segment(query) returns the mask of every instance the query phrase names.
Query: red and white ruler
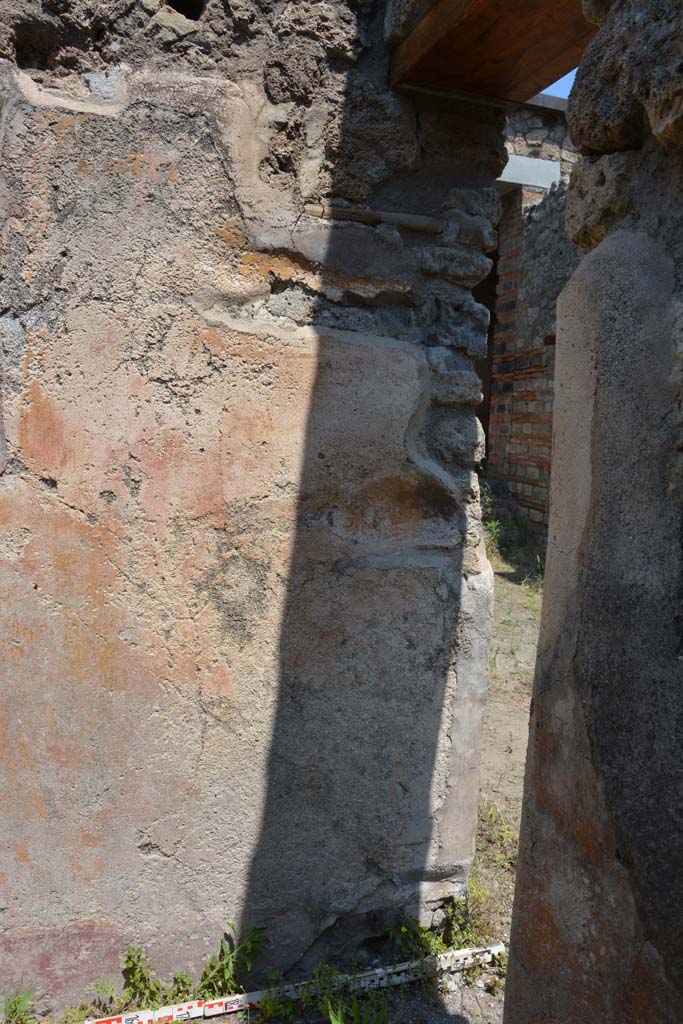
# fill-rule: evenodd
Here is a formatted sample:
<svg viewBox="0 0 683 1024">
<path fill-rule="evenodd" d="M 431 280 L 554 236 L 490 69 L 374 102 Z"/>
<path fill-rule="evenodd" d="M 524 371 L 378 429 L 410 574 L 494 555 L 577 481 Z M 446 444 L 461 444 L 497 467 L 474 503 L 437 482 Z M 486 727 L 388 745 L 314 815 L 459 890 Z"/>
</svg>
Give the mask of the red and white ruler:
<svg viewBox="0 0 683 1024">
<path fill-rule="evenodd" d="M 300 998 L 304 992 L 315 993 L 315 987 L 311 980 L 266 990 L 221 997 L 211 1000 L 194 1000 L 153 1010 L 127 1011 L 115 1016 L 88 1019 L 83 1024 L 171 1024 L 176 1021 L 187 1021 L 197 1018 L 207 1018 L 230 1014 L 255 1008 L 266 996 Z M 505 953 L 505 945 L 498 944 L 488 947 L 459 950 L 420 960 L 367 970 L 353 975 L 341 975 L 338 980 L 338 987 L 347 991 L 364 991 L 392 987 L 416 980 L 428 973 L 439 975 L 457 972 L 473 966 L 484 966 L 493 962 L 495 958 Z"/>
</svg>

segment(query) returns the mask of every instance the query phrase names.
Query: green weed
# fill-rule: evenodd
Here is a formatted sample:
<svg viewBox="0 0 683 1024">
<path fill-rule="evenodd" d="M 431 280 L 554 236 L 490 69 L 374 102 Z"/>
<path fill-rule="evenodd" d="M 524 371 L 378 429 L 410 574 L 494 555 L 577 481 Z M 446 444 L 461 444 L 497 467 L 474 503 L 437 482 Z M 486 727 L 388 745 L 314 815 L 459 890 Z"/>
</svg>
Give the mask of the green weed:
<svg viewBox="0 0 683 1024">
<path fill-rule="evenodd" d="M 484 481 L 480 487 L 481 498 L 482 520 L 485 530 L 485 539 L 488 553 L 495 553 L 503 557 L 516 556 L 526 549 L 529 542 L 530 527 L 528 514 L 521 509 L 507 518 L 500 519 L 496 516 L 492 493 L 489 485 Z"/>
<path fill-rule="evenodd" d="M 453 900 L 448 907 L 444 935 L 448 948 L 459 949 L 481 946 L 487 944 L 488 936 L 485 921 L 485 912 L 490 896 L 489 891 L 474 869 L 470 876 L 467 896 L 461 899 Z"/>
<path fill-rule="evenodd" d="M 79 1021 L 84 1020 L 88 1015 L 87 1011 L 82 1014 L 82 1006 L 76 1007 L 67 1007 L 62 1016 L 62 1024 L 78 1024 Z M 84 1007 L 87 1004 L 83 1004 Z"/>
<path fill-rule="evenodd" d="M 109 1013 L 109 1007 L 101 1008 L 86 1002 L 84 1002 L 76 1007 L 70 1007 L 65 1010 L 61 1019 L 61 1024 L 79 1024 L 89 1016 Z"/>
<path fill-rule="evenodd" d="M 260 1021 L 264 1022 L 275 1021 L 286 1023 L 294 1020 L 295 1014 L 295 1006 L 293 1001 L 285 995 L 280 995 L 279 991 L 287 984 L 284 978 L 276 971 L 271 970 L 267 973 L 269 990 L 266 996 L 259 1004 L 258 1008 Z"/>
<path fill-rule="evenodd" d="M 109 982 L 100 980 L 93 984 L 93 1000 L 68 1009 L 62 1017 L 62 1024 L 78 1024 L 89 1016 L 101 1016 L 180 1002 L 192 997 L 211 998 L 240 990 L 237 978 L 243 970 L 249 971 L 262 950 L 266 940 L 263 930 L 255 929 L 239 942 L 235 926 L 229 925 L 218 950 L 205 967 L 196 987 L 187 973 L 178 971 L 168 985 L 154 975 L 148 958 L 140 946 L 129 946 L 122 958 L 124 989 L 120 992 Z M 448 909 L 445 925 L 439 930 L 425 928 L 414 918 L 408 917 L 391 934 L 400 953 L 407 959 L 421 959 L 441 954 L 449 949 L 482 944 L 486 941 L 479 921 L 479 906 L 487 898 L 485 889 L 473 873 L 468 898 L 454 902 Z M 304 1006 L 315 1007 L 329 1024 L 390 1024 L 388 1003 L 385 992 L 350 992 L 344 975 L 334 966 L 320 962 L 313 971 L 311 991 L 302 993 L 301 1001 Z M 259 1006 L 257 1020 L 293 1024 L 296 1016 L 296 1004 L 290 999 L 277 993 L 285 983 L 280 976 L 270 975 L 270 990 Z M 34 991 L 5 994 L 4 1001 L 5 1024 L 37 1024 L 34 1009 Z"/>
<path fill-rule="evenodd" d="M 494 958 L 493 971 L 489 973 L 485 981 L 485 989 L 490 995 L 497 996 L 504 990 L 507 970 L 508 960 L 507 953 L 503 953 Z"/>
<path fill-rule="evenodd" d="M 338 1001 L 335 1006 L 330 999 L 327 1004 L 327 1016 L 330 1024 L 388 1024 L 389 1018 L 388 1006 L 385 994 L 375 991 L 361 996 L 356 993 L 342 1001 Z"/>
<path fill-rule="evenodd" d="M 401 954 L 407 959 L 420 959 L 441 954 L 450 950 L 486 946 L 492 939 L 490 921 L 493 898 L 480 873 L 476 864 L 471 871 L 467 894 L 463 898 L 451 900 L 445 908 L 446 916 L 444 924 L 438 929 L 423 928 L 414 918 L 407 917 L 401 926 L 391 931 L 390 935 Z M 484 972 L 484 968 L 476 966 L 461 972 L 467 984 L 474 985 Z M 511 829 L 509 835 L 502 827 L 509 828 L 503 819 L 503 824 L 495 822 L 506 842 L 514 841 L 516 850 L 516 835 Z"/>
<path fill-rule="evenodd" d="M 294 1020 L 295 1014 L 295 1006 L 292 1000 L 285 996 L 278 996 L 273 993 L 268 993 L 258 1005 L 259 1017 L 262 1022 L 277 1021 L 285 1024 Z"/>
<path fill-rule="evenodd" d="M 30 989 L 23 992 L 15 989 L 12 993 L 6 992 L 3 999 L 3 1015 L 5 1024 L 32 1024 L 36 1021 L 35 1012 L 35 989 Z"/>
<path fill-rule="evenodd" d="M 491 519 L 484 522 L 486 534 L 485 535 L 487 551 L 490 553 L 501 553 L 501 540 L 503 528 L 503 523 L 499 520 L 495 519 Z"/>
<path fill-rule="evenodd" d="M 179 1002 L 190 997 L 193 989 L 191 977 L 182 971 L 174 975 L 172 983 L 166 985 L 159 979 L 153 976 L 149 962 L 141 947 L 130 946 L 123 956 L 124 991 L 118 998 L 112 985 L 106 982 L 96 982 L 93 988 L 101 1003 L 109 1002 L 106 1008 L 119 1012 L 126 1009 L 154 1008 Z"/>
<path fill-rule="evenodd" d="M 446 952 L 449 948 L 442 935 L 437 931 L 420 925 L 414 917 L 407 916 L 399 927 L 390 930 L 389 936 L 393 941 L 400 955 L 408 960 L 416 960 Z"/>
<path fill-rule="evenodd" d="M 93 999 L 67 1009 L 61 1017 L 61 1024 L 77 1024 L 89 1017 L 116 1015 L 128 1010 L 153 1009 L 194 998 L 211 998 L 240 991 L 238 977 L 242 971 L 249 971 L 266 943 L 265 933 L 260 929 L 253 929 L 239 943 L 235 927 L 229 923 L 227 934 L 222 938 L 218 952 L 203 969 L 199 982 L 195 986 L 187 972 L 176 972 L 171 983 L 166 984 L 153 974 L 149 961 L 141 947 L 129 946 L 122 957 L 123 991 L 117 992 L 116 987 L 107 981 L 99 980 L 92 985 Z M 31 1024 L 36 1020 L 29 1012 L 31 992 L 5 998 L 5 1017 L 7 1024 Z M 291 1006 L 290 1000 L 283 1000 L 279 1020 L 288 1021 L 286 1006 Z"/>
<path fill-rule="evenodd" d="M 200 980 L 194 991 L 196 998 L 211 999 L 237 990 L 237 974 L 244 970 L 250 971 L 254 961 L 262 952 L 266 942 L 265 932 L 258 928 L 249 932 L 241 942 L 237 942 L 237 934 L 234 924 L 228 924 L 229 934 L 222 937 L 218 954 L 212 957 L 202 973 Z"/>
<path fill-rule="evenodd" d="M 95 1002 L 102 1005 L 105 1010 L 110 1005 L 120 998 L 117 994 L 116 987 L 111 983 L 105 980 L 99 979 L 92 986 L 96 997 Z"/>
<path fill-rule="evenodd" d="M 516 556 L 526 548 L 529 538 L 529 523 L 528 516 L 522 510 L 502 521 L 493 520 L 485 525 L 492 541 L 495 539 L 495 549 L 502 556 Z M 491 523 L 495 524 L 495 530 L 491 530 Z"/>
<path fill-rule="evenodd" d="M 323 1015 L 327 1015 L 328 1007 L 333 997 L 338 998 L 344 993 L 346 985 L 343 974 L 335 966 L 321 961 L 313 970 L 311 975 L 312 991 L 304 991 L 301 996 L 301 1001 L 304 1006 L 316 1005 L 318 1009 Z"/>
<path fill-rule="evenodd" d="M 123 959 L 124 990 L 120 1001 L 125 1004 L 119 1008 L 159 1008 L 162 1004 L 162 984 L 160 980 L 153 977 L 148 959 L 144 954 L 142 948 L 130 946 L 126 950 Z"/>
<path fill-rule="evenodd" d="M 479 947 L 487 945 L 491 938 L 489 923 L 490 908 L 492 900 L 491 894 L 475 866 L 470 875 L 467 898 L 454 904 L 451 926 L 455 948 Z M 463 979 L 468 986 L 473 987 L 486 970 L 481 966 L 475 965 L 462 971 Z"/>
<path fill-rule="evenodd" d="M 480 499 L 482 515 L 482 520 L 486 523 L 494 518 L 493 497 L 491 488 L 489 483 L 484 480 L 480 480 Z"/>
<path fill-rule="evenodd" d="M 523 512 L 518 512 L 509 518 L 504 520 L 493 518 L 484 521 L 486 533 L 487 549 L 504 557 L 516 556 L 525 550 L 529 540 L 529 523 L 527 515 Z"/>
<path fill-rule="evenodd" d="M 525 578 L 524 583 L 525 587 L 533 593 L 538 594 L 542 593 L 544 582 L 545 567 L 543 558 L 539 555 L 536 555 L 535 559 L 533 572 Z"/>
<path fill-rule="evenodd" d="M 507 820 L 501 808 L 495 803 L 481 810 L 484 822 L 484 833 L 487 845 L 487 854 L 490 860 L 496 867 L 509 872 L 514 872 L 517 860 L 518 834 Z"/>
</svg>

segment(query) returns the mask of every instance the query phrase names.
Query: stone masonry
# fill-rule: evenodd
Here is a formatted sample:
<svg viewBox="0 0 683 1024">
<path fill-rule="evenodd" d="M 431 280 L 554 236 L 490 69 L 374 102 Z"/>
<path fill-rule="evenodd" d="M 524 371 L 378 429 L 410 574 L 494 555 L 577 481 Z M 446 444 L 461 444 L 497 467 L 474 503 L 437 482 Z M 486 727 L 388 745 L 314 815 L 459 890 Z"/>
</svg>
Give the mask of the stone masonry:
<svg viewBox="0 0 683 1024">
<path fill-rule="evenodd" d="M 165 4 L 157 0 L 0 0 L 0 181 L 3 257 L 0 284 L 0 542 L 2 718 L 0 956 L 5 984 L 31 981 L 53 1010 L 80 998 L 95 977 L 119 978 L 119 955 L 128 942 L 142 943 L 159 973 L 199 969 L 229 921 L 264 926 L 270 938 L 269 961 L 286 970 L 377 931 L 407 911 L 429 921 L 445 898 L 463 891 L 473 853 L 481 722 L 486 690 L 491 575 L 482 545 L 476 463 L 484 449 L 475 411 L 481 388 L 472 363 L 485 352 L 488 315 L 470 291 L 490 270 L 500 203 L 492 186 L 505 161 L 499 113 L 444 98 L 407 99 L 388 90 L 383 4 L 367 0 L 239 0 Z"/>
<path fill-rule="evenodd" d="M 681 754 L 683 747 L 683 657 L 681 649 L 683 450 L 683 80 L 681 73 L 683 18 L 678 0 L 587 0 L 583 8 L 601 27 L 585 54 L 568 108 L 573 140 L 583 155 L 572 178 L 567 215 L 570 236 L 590 249 L 561 295 L 559 303 L 551 518 L 541 638 L 533 701 L 505 1017 L 507 1023 L 675 1024 L 683 1007 L 683 876 Z"/>
<path fill-rule="evenodd" d="M 491 384 L 487 445 L 487 473 L 494 487 L 515 498 L 533 522 L 547 525 L 552 434 L 553 388 L 555 360 L 555 301 L 578 262 L 581 251 L 566 238 L 564 228 L 567 182 L 578 155 L 570 142 L 564 110 L 530 106 L 511 113 L 506 125 L 506 147 L 511 155 L 559 162 L 562 182 L 549 190 L 521 185 L 503 194 L 497 258 L 497 294 L 489 357 Z"/>
</svg>

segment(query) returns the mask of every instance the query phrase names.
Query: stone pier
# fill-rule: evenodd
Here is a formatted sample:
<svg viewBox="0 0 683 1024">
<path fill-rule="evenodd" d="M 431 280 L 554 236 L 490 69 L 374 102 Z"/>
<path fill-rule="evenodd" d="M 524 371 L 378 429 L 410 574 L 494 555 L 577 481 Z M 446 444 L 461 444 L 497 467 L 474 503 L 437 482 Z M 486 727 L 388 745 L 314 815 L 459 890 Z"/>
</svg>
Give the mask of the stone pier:
<svg viewBox="0 0 683 1024">
<path fill-rule="evenodd" d="M 683 1007 L 683 778 L 682 527 L 683 517 L 683 80 L 680 66 L 683 20 L 679 3 L 659 0 L 590 1 L 583 8 L 601 27 L 583 59 L 568 109 L 572 138 L 583 155 L 571 182 L 567 220 L 570 237 L 592 251 L 584 259 L 559 299 L 551 511 L 542 629 L 531 719 L 523 821 L 506 1002 L 506 1024 L 675 1024 Z"/>
<path fill-rule="evenodd" d="M 198 971 L 230 920 L 267 929 L 270 961 L 285 970 L 385 928 L 405 912 L 430 920 L 445 898 L 463 892 L 473 854 L 481 722 L 486 691 L 491 576 L 482 545 L 476 465 L 484 450 L 475 412 L 481 393 L 473 362 L 484 354 L 488 315 L 470 293 L 489 270 L 499 206 L 492 184 L 505 162 L 501 114 L 451 99 L 401 97 L 389 88 L 383 3 L 234 0 L 180 5 L 160 3 L 0 3 L 1 203 L 2 207 L 0 493 L 2 843 L 0 956 L 3 982 L 35 984 L 53 1010 L 80 999 L 98 976 L 118 980 L 120 951 L 130 942 L 143 944 L 157 972 Z"/>
</svg>

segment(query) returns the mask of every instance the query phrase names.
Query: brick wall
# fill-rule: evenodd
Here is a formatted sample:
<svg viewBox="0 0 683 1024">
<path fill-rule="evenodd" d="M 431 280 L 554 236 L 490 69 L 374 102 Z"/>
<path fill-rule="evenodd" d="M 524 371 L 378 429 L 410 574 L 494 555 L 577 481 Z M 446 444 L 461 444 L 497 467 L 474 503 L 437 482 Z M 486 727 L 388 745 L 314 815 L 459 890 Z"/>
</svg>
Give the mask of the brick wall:
<svg viewBox="0 0 683 1024">
<path fill-rule="evenodd" d="M 492 344 L 491 375 L 491 400 L 489 420 L 488 464 L 490 474 L 505 481 L 509 490 L 528 511 L 532 521 L 546 522 L 552 431 L 552 382 L 554 367 L 554 350 L 552 345 L 536 338 L 532 343 L 518 331 L 520 278 L 522 272 L 524 233 L 524 209 L 543 200 L 545 194 L 519 189 L 504 197 L 500 231 L 496 312 Z"/>
<path fill-rule="evenodd" d="M 552 440 L 552 422 L 556 299 L 580 258 L 579 250 L 566 239 L 564 228 L 566 184 L 575 155 L 567 139 L 564 113 L 552 110 L 541 115 L 516 113 L 508 122 L 508 152 L 561 162 L 562 183 L 549 191 L 518 187 L 503 195 L 503 211 L 499 227 L 499 245 L 497 257 L 497 285 L 492 328 L 489 341 L 490 403 L 488 411 L 487 456 L 488 476 L 528 511 L 531 522 L 547 524 Z"/>
</svg>

